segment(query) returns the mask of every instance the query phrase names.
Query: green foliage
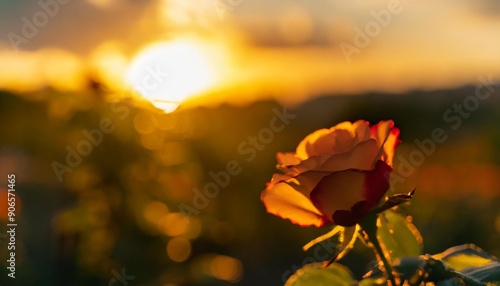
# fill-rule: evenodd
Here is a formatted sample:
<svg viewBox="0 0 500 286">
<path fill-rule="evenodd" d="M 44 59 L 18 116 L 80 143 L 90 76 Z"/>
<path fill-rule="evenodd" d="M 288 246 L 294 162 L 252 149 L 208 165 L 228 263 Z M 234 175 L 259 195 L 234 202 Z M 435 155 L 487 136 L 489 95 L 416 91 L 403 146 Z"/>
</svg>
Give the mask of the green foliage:
<svg viewBox="0 0 500 286">
<path fill-rule="evenodd" d="M 470 286 L 489 285 L 500 285 L 500 262 L 493 256 L 485 252 L 476 246 L 469 244 L 465 245 L 453 247 L 440 254 L 415 257 L 404 257 L 399 260 L 394 268 L 401 274 L 402 279 L 408 281 L 410 285 L 417 285 L 423 282 L 433 282 L 440 286 L 455 285 L 466 285 Z"/>
<path fill-rule="evenodd" d="M 377 237 L 386 256 L 389 260 L 393 262 L 402 257 L 417 256 L 422 253 L 422 238 L 414 225 L 410 221 L 400 214 L 394 211 L 389 210 L 380 214 L 377 223 L 378 228 L 377 231 Z"/>
<path fill-rule="evenodd" d="M 431 282 L 438 286 L 452 286 L 456 285 L 473 286 L 500 286 L 500 261 L 495 257 L 474 245 L 469 244 L 453 247 L 441 253 L 434 255 L 421 255 L 422 238 L 411 222 L 403 216 L 393 211 L 388 211 L 377 218 L 377 237 L 379 242 L 383 247 L 384 256 L 390 258 L 392 266 L 388 266 L 388 270 L 393 267 L 394 271 L 400 279 L 401 284 L 414 286 L 421 285 Z M 289 278 L 285 285 L 289 286 L 320 285 L 345 285 L 378 286 L 387 284 L 387 280 L 382 273 L 377 269 L 369 273 L 360 281 L 354 280 L 350 271 L 344 266 L 334 263 L 328 266 L 325 262 L 306 265 Z M 371 223 L 365 221 L 363 230 L 374 234 L 375 228 L 368 228 L 375 223 L 375 216 Z M 355 232 L 360 229 L 356 227 L 349 231 L 349 236 Z"/>
<path fill-rule="evenodd" d="M 462 270 L 468 267 L 478 267 L 483 266 L 491 262 L 491 260 L 482 257 L 474 256 L 467 254 L 460 254 L 462 255 L 458 255 L 442 260 L 444 261 L 453 268 L 457 270 Z"/>
<path fill-rule="evenodd" d="M 326 267 L 324 262 L 319 262 L 306 265 L 300 269 L 293 275 L 289 278 L 285 284 L 285 286 L 319 286 L 323 285 L 334 286 L 347 286 L 356 285 L 357 283 L 353 278 L 353 276 L 349 269 L 342 265 L 335 263 L 333 263 Z"/>
<path fill-rule="evenodd" d="M 439 259 L 455 272 L 455 276 L 459 277 L 464 280 L 480 281 L 484 286 L 484 283 L 490 283 L 494 285 L 500 285 L 500 261 L 495 257 L 476 246 L 471 244 L 465 244 L 467 245 L 455 246 L 439 254 L 433 256 L 436 260 Z"/>
<path fill-rule="evenodd" d="M 449 266 L 456 270 L 461 270 L 470 267 L 479 267 L 484 266 L 492 262 L 497 260 L 495 257 L 476 246 L 472 244 L 467 244 L 450 248 L 443 252 L 439 254 L 433 255 L 433 258 L 440 259 L 444 261 Z"/>
<path fill-rule="evenodd" d="M 364 278 L 366 279 L 362 279 L 358 284 L 360 286 L 383 286 L 387 285 L 386 279 L 384 278 Z"/>
<path fill-rule="evenodd" d="M 485 283 L 496 285 L 500 285 L 500 262 L 496 261 L 481 267 L 477 267 L 467 268 L 461 272 L 465 275 L 471 277 Z"/>
</svg>

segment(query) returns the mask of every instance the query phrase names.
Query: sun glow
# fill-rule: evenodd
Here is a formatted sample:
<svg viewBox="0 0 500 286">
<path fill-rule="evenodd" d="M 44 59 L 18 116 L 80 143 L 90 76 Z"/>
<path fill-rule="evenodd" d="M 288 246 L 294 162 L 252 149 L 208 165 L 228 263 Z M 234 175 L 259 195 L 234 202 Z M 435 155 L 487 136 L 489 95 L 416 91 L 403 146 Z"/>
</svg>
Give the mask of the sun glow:
<svg viewBox="0 0 500 286">
<path fill-rule="evenodd" d="M 154 106 L 167 112 L 172 112 L 186 99 L 207 91 L 217 83 L 218 75 L 211 47 L 192 40 L 176 40 L 176 41 L 154 44 L 145 48 L 133 59 L 128 68 L 126 78 L 128 83 L 143 97 L 150 101 Z"/>
</svg>

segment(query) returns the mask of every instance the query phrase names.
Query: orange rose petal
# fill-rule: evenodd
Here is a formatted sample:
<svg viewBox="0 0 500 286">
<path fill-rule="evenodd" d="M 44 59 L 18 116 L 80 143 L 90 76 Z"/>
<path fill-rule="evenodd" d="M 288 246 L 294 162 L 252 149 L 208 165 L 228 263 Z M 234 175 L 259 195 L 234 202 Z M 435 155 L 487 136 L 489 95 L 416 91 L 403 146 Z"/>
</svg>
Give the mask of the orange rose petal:
<svg viewBox="0 0 500 286">
<path fill-rule="evenodd" d="M 321 154 L 334 154 L 346 152 L 358 143 L 366 140 L 370 138 L 370 132 L 369 123 L 363 120 L 359 120 L 353 123 L 349 122 L 342 122 L 328 129 L 320 129 L 310 134 L 303 140 L 299 144 L 296 150 L 297 157 L 304 160 L 312 156 L 317 156 Z"/>
<path fill-rule="evenodd" d="M 296 156 L 300 159 L 304 160 L 308 158 L 309 156 L 308 150 L 309 150 L 314 142 L 320 137 L 331 132 L 327 129 L 320 129 L 306 136 L 299 144 L 296 149 Z"/>
<path fill-rule="evenodd" d="M 389 177 L 392 169 L 388 164 L 381 160 L 377 161 L 375 169 L 369 172 L 365 172 L 366 176 L 365 177 L 364 186 L 365 190 L 364 195 L 364 200 L 357 202 L 348 210 L 338 210 L 333 213 L 332 218 L 336 224 L 347 227 L 355 225 L 364 218 L 371 209 L 376 206 L 383 197 L 389 188 Z"/>
<path fill-rule="evenodd" d="M 333 145 L 322 147 L 325 149 L 319 149 L 318 154 L 328 153 L 332 154 L 341 153 L 349 151 L 352 147 L 356 145 L 357 141 L 357 135 L 352 127 L 352 129 L 342 129 L 336 130 L 329 135 L 334 138 L 333 143 L 334 141 Z"/>
<path fill-rule="evenodd" d="M 398 128 L 392 128 L 390 132 L 389 136 L 386 141 L 383 148 L 384 148 L 383 160 L 386 162 L 391 166 L 393 166 L 393 160 L 396 146 L 401 142 L 398 138 L 400 131 Z"/>
<path fill-rule="evenodd" d="M 278 163 L 279 166 L 283 166 L 296 165 L 300 163 L 301 161 L 300 159 L 296 157 L 295 153 L 289 152 L 284 153 L 280 152 L 279 151 L 276 155 L 276 159 Z"/>
<path fill-rule="evenodd" d="M 369 122 L 368 122 L 364 120 L 359 120 L 353 123 L 353 127 L 356 133 L 357 141 L 357 142 L 361 142 L 369 139 L 370 138 L 371 130 L 370 132 Z"/>
<path fill-rule="evenodd" d="M 332 155 L 325 155 L 315 156 L 303 161 L 296 166 L 291 167 L 292 170 L 297 173 L 313 170 L 334 172 L 349 169 L 370 170 L 377 154 L 379 150 L 377 142 L 373 139 L 369 139 L 358 144 L 348 152 Z"/>
<path fill-rule="evenodd" d="M 335 172 L 323 178 L 313 190 L 310 195 L 313 204 L 327 217 L 331 218 L 336 224 L 344 226 L 351 226 L 364 216 L 367 212 L 379 202 L 387 191 L 389 187 L 389 182 L 388 177 L 392 168 L 384 162 L 379 160 L 376 165 L 375 169 L 371 171 L 366 171 L 348 170 L 339 172 Z"/>
<path fill-rule="evenodd" d="M 370 170 L 374 161 L 376 160 L 376 156 L 379 150 L 377 143 L 374 139 L 369 139 L 358 144 L 352 149 L 348 152 L 334 155 L 332 156 L 321 165 L 320 170 L 323 170 L 333 172 L 350 169 L 365 170 Z"/>
<path fill-rule="evenodd" d="M 310 134 L 300 142 L 295 153 L 277 153 L 278 169 L 284 170 L 286 174 L 274 174 L 266 189 L 261 196 L 268 212 L 290 220 L 294 223 L 304 226 L 312 225 L 319 226 L 330 223 L 334 220 L 338 224 L 346 226 L 354 225 L 373 207 L 378 203 L 388 189 L 388 175 L 392 170 L 391 166 L 394 155 L 394 149 L 398 143 L 399 129 L 395 128 L 392 120 L 382 121 L 370 128 L 368 121 L 360 120 L 353 123 L 343 122 L 331 128 L 318 130 Z"/>
<path fill-rule="evenodd" d="M 270 184 L 277 183 L 283 181 L 285 181 L 294 177 L 294 175 L 287 174 L 283 174 L 275 173 L 274 175 L 273 173 L 272 179 L 270 183 Z"/>
<path fill-rule="evenodd" d="M 304 226 L 309 226 L 313 225 L 319 227 L 329 223 L 312 203 L 309 199 L 299 192 L 298 192 L 288 185 L 284 183 L 273 184 L 273 185 L 265 190 L 261 195 L 261 199 L 269 213 L 273 214 L 285 219 L 289 219 L 292 223 Z"/>
<path fill-rule="evenodd" d="M 378 141 L 379 146 L 383 147 L 382 159 L 388 163 L 392 166 L 392 163 L 394 155 L 394 150 L 399 142 L 398 135 L 399 137 L 399 129 L 394 127 L 394 123 L 391 119 L 387 121 L 380 121 L 377 125 L 372 126 L 371 131 L 371 137 Z"/>
<path fill-rule="evenodd" d="M 323 213 L 327 217 L 331 218 L 336 211 L 341 210 L 350 210 L 353 205 L 364 199 L 364 185 L 365 173 L 360 171 L 348 170 L 347 171 L 335 172 L 323 178 L 313 190 L 310 195 L 310 197 L 315 207 Z"/>
<path fill-rule="evenodd" d="M 332 155 L 330 154 L 322 154 L 318 156 L 313 156 L 301 162 L 297 165 L 292 166 L 288 166 L 288 170 L 291 172 L 298 173 L 304 172 L 312 170 L 319 170 L 321 169 L 321 165 L 329 159 Z"/>
<path fill-rule="evenodd" d="M 309 197 L 311 192 L 322 179 L 326 176 L 330 174 L 330 172 L 310 171 L 300 174 L 285 181 L 284 182 L 297 191 L 303 194 L 304 196 Z"/>
<path fill-rule="evenodd" d="M 381 121 L 371 127 L 371 137 L 375 139 L 376 139 L 380 146 L 382 146 L 382 144 L 385 140 L 390 132 L 390 129 L 394 126 L 394 122 L 391 120 L 387 120 L 389 121 Z"/>
<path fill-rule="evenodd" d="M 312 143 L 307 151 L 309 156 L 316 156 L 322 154 L 333 154 L 346 152 L 350 150 L 357 142 L 357 136 L 355 128 L 352 123 L 347 121 L 338 124 L 330 128 L 328 133 L 322 135 L 318 137 L 316 141 L 312 142 Z"/>
</svg>

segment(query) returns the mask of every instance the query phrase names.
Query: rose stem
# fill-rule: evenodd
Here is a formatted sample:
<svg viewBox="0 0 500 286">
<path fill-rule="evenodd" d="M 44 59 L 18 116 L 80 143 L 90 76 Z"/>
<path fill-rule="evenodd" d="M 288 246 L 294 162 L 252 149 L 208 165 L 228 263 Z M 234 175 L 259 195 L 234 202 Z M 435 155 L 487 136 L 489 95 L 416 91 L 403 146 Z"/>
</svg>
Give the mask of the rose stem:
<svg viewBox="0 0 500 286">
<path fill-rule="evenodd" d="M 375 252 L 377 259 L 382 262 L 386 272 L 388 279 L 393 286 L 397 286 L 395 278 L 393 274 L 391 266 L 386 258 L 379 242 L 376 235 L 377 227 L 376 223 L 377 221 L 377 214 L 372 214 L 368 216 L 361 222 L 359 224 L 364 235 L 365 241 L 367 241 L 369 246 L 371 245 Z"/>
</svg>

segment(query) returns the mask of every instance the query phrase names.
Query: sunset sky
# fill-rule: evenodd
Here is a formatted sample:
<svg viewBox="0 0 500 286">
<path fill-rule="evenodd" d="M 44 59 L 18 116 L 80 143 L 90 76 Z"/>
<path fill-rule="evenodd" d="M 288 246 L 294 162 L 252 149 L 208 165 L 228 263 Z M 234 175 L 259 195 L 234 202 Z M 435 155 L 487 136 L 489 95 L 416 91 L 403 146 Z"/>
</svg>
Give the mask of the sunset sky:
<svg viewBox="0 0 500 286">
<path fill-rule="evenodd" d="M 178 44 L 195 53 L 164 51 L 163 55 L 176 61 L 160 61 L 163 66 L 155 68 L 170 71 L 168 88 L 160 91 L 174 95 L 161 101 L 195 99 L 194 104 L 218 104 L 222 102 L 242 103 L 272 97 L 284 103 L 298 103 L 322 94 L 357 93 L 372 91 L 402 92 L 415 89 L 447 88 L 476 83 L 478 77 L 491 75 L 495 80 L 500 79 L 500 5 L 495 1 L 410 1 L 353 1 L 225 0 L 182 1 L 178 0 L 125 1 L 105 0 L 72 1 L 65 0 L 43 0 L 39 1 L 0 1 L 0 88 L 25 91 L 35 90 L 48 86 L 64 90 L 77 90 L 85 88 L 88 75 L 112 89 L 123 89 L 131 85 L 137 88 L 127 77 L 133 63 L 138 61 L 138 55 L 152 45 L 166 47 Z M 182 87 L 181 81 L 194 87 Z M 192 74 L 191 70 L 204 71 Z"/>
<path fill-rule="evenodd" d="M 500 258 L 500 67 L 500 0 L 49 0 L 0 0 L 0 135 L 0 224 L 0 265 L 0 286 L 4 284 L 14 255 L 19 285 L 110 285 L 118 281 L 118 274 L 134 278 L 130 285 L 210 286 L 225 285 L 283 285 L 295 272 L 306 273 L 321 262 L 337 256 L 353 237 L 375 237 L 375 214 L 402 202 L 395 221 L 380 213 L 377 226 L 378 255 L 358 239 L 351 253 L 340 260 L 348 284 L 380 285 L 383 271 L 378 271 L 375 258 L 389 258 L 396 271 L 412 272 L 397 275 L 398 281 L 405 277 L 441 279 L 433 267 L 447 266 L 434 255 L 456 245 L 474 245 Z M 13 213 L 19 224 L 15 256 L 7 247 L 6 230 Z M 305 252 L 303 245 L 340 227 L 348 228 Z M 11 210 L 10 174 L 16 174 L 16 211 Z M 478 275 L 495 268 L 482 264 Z M 396 261 L 408 261 L 409 268 Z"/>
</svg>

